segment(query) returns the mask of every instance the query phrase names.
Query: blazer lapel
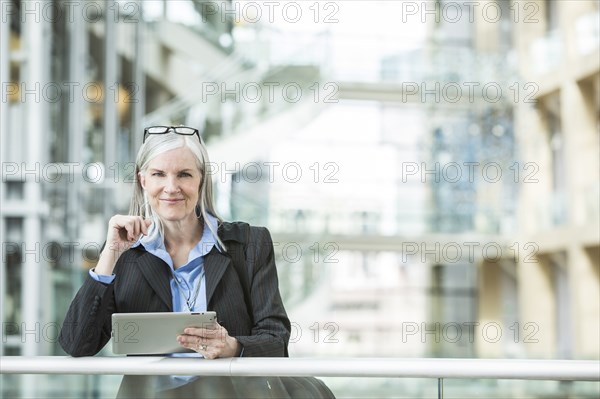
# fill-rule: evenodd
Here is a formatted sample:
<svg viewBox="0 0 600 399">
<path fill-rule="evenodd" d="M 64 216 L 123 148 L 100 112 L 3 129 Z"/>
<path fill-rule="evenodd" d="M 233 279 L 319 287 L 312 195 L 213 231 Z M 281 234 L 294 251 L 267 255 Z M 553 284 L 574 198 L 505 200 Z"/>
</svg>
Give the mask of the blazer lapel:
<svg viewBox="0 0 600 399">
<path fill-rule="evenodd" d="M 169 280 L 170 282 L 169 266 L 161 259 L 147 252 L 137 259 L 139 269 L 155 292 L 156 292 L 159 297 L 168 307 L 169 311 L 173 311 L 172 304 L 172 295 Z"/>
<path fill-rule="evenodd" d="M 216 288 L 227 268 L 231 263 L 230 257 L 219 252 L 215 245 L 205 257 L 204 262 L 204 266 L 206 286 L 206 297 L 207 305 L 209 304 Z"/>
</svg>

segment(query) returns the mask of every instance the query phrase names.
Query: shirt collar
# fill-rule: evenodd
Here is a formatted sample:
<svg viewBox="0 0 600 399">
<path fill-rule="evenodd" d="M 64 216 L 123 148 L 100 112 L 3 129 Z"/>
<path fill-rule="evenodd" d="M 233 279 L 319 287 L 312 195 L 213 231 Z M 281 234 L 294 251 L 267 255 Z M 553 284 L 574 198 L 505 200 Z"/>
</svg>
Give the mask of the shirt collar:
<svg viewBox="0 0 600 399">
<path fill-rule="evenodd" d="M 221 253 L 223 250 L 219 244 L 217 238 L 208 226 L 209 224 L 216 233 L 218 226 L 218 219 L 212 215 L 207 214 L 201 238 L 194 248 L 190 251 L 189 260 L 208 254 L 215 246 Z M 155 228 L 156 224 L 152 224 L 148 235 L 142 235 L 132 246 L 132 248 L 143 245 L 146 250 L 151 253 L 159 250 L 166 251 L 163 238 L 159 231 Z"/>
</svg>

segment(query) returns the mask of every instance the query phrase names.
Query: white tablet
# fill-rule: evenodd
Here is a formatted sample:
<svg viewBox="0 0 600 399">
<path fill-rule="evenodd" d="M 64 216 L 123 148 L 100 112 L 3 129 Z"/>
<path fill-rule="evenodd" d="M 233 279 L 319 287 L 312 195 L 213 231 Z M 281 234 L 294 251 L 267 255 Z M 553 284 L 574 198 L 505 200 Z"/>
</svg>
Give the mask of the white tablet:
<svg viewBox="0 0 600 399">
<path fill-rule="evenodd" d="M 115 354 L 164 354 L 191 351 L 181 346 L 177 341 L 177 335 L 182 334 L 186 327 L 215 328 L 216 312 L 211 311 L 207 312 L 191 312 L 129 313 L 113 313 L 112 318 L 112 349 Z"/>
</svg>

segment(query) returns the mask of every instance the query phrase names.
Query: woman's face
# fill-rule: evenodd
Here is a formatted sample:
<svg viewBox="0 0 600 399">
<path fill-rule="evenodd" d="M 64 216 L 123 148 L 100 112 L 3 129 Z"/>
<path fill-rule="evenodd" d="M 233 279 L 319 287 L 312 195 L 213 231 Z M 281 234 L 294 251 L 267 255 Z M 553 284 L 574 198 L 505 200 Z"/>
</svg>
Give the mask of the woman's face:
<svg viewBox="0 0 600 399">
<path fill-rule="evenodd" d="M 140 182 L 147 194 L 149 203 L 153 211 L 165 221 L 183 221 L 187 219 L 196 218 L 195 207 L 198 201 L 200 184 L 203 178 L 197 166 L 196 159 L 190 149 L 186 147 L 181 147 L 163 153 L 153 158 L 149 163 L 145 172 L 139 174 Z"/>
</svg>

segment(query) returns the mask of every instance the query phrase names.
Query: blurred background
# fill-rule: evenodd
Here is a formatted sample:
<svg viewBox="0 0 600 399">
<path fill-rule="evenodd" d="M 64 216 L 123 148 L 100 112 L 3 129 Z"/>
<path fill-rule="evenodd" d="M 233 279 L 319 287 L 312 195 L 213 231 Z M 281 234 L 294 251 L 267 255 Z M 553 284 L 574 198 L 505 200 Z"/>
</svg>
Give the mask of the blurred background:
<svg viewBox="0 0 600 399">
<path fill-rule="evenodd" d="M 2 264 L 0 271 L 1 355 L 65 355 L 56 339 L 68 305 L 97 258 L 110 216 L 128 211 L 134 159 L 145 126 L 184 124 L 198 128 L 208 146 L 220 217 L 269 227 L 274 241 L 280 287 L 293 327 L 289 353 L 295 357 L 411 357 L 600 359 L 600 4 L 598 0 L 366 1 L 33 1 L 1 0 L 0 112 L 2 171 L 0 221 Z M 1 376 L 3 397 L 112 397 L 118 385 L 119 376 Z M 456 381 L 446 391 L 459 397 L 599 397 L 598 383 Z M 332 379 L 326 381 L 339 397 L 433 397 L 434 383 L 426 380 Z M 111 356 L 109 344 L 101 354 Z"/>
</svg>

